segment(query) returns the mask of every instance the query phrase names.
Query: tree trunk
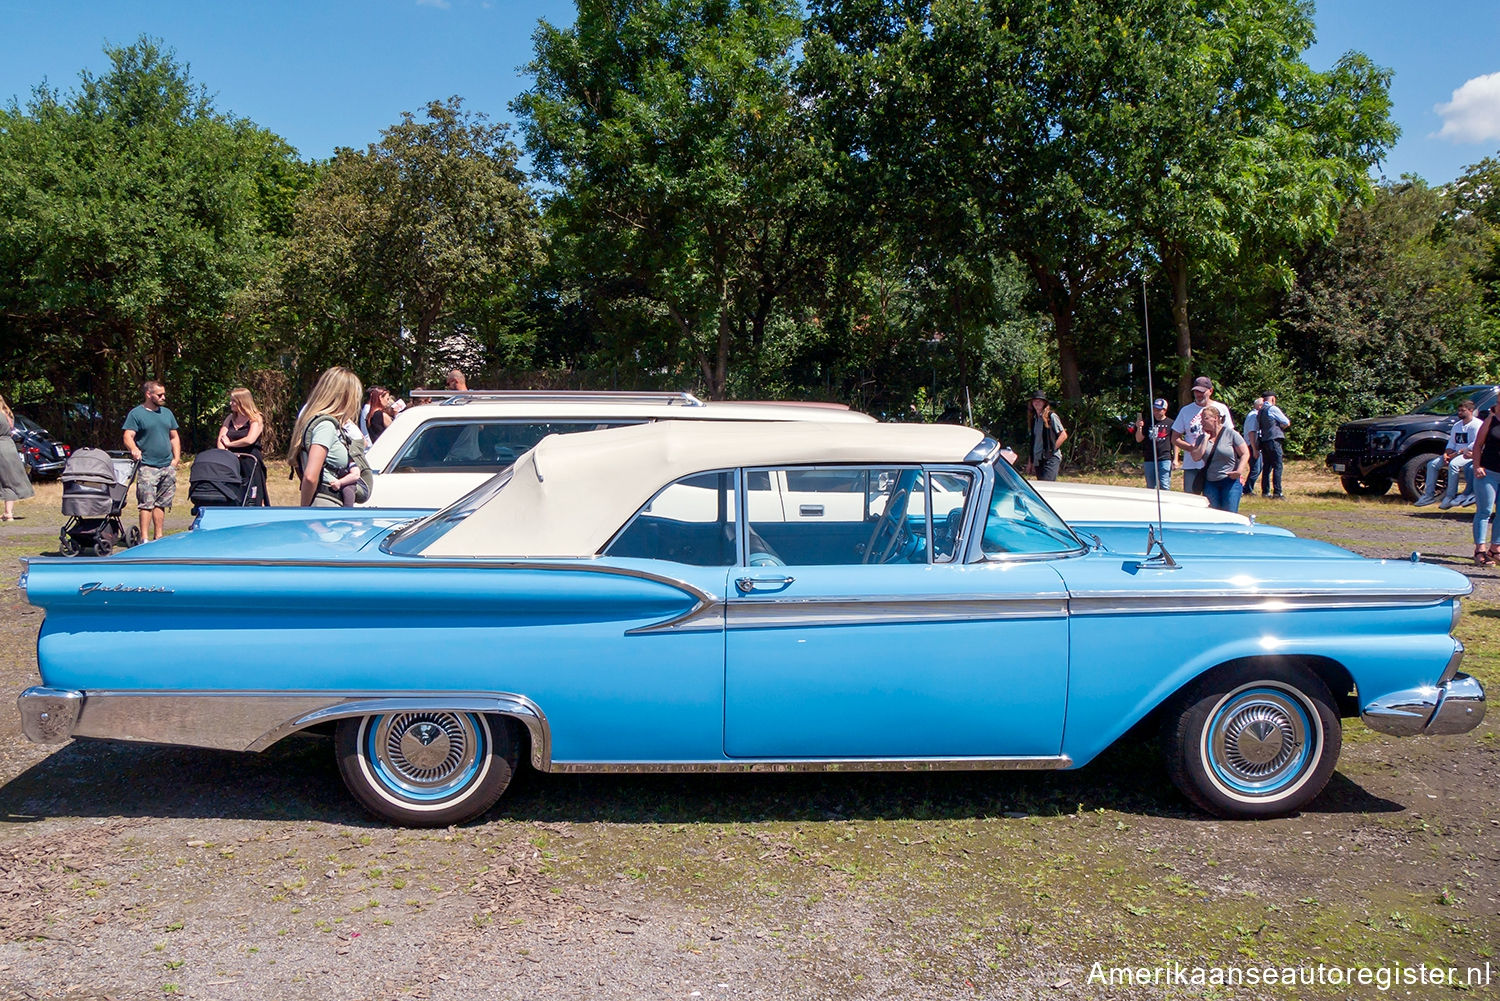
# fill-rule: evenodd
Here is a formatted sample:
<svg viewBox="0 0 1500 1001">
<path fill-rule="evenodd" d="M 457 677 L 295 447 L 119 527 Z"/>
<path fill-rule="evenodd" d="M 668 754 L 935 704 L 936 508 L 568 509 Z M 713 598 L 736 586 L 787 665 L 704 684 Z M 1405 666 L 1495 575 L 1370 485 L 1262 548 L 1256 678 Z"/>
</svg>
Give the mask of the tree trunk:
<svg viewBox="0 0 1500 1001">
<path fill-rule="evenodd" d="M 1073 334 L 1073 299 L 1064 280 L 1057 275 L 1041 268 L 1036 260 L 1032 259 L 1027 262 L 1042 294 L 1054 324 L 1054 335 L 1058 350 L 1058 361 L 1063 394 L 1067 401 L 1076 404 L 1082 400 L 1082 394 L 1076 343 Z"/>
<path fill-rule="evenodd" d="M 1188 312 L 1188 267 L 1186 255 L 1178 250 L 1163 255 L 1163 263 L 1171 280 L 1173 297 L 1172 312 L 1177 338 L 1179 406 L 1192 401 L 1191 384 L 1194 377 L 1192 370 L 1192 348 Z"/>
</svg>

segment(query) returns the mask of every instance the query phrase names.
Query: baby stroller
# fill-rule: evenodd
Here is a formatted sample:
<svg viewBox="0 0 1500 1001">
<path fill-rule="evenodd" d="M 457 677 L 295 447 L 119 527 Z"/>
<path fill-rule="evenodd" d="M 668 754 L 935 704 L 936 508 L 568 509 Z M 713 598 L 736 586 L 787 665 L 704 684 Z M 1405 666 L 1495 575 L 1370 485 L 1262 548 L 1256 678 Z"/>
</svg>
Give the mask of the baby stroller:
<svg viewBox="0 0 1500 1001">
<path fill-rule="evenodd" d="M 229 450 L 215 448 L 198 453 L 191 466 L 188 496 L 195 515 L 200 508 L 210 506 L 260 506 L 264 504 L 260 459 L 253 453 L 236 453 Z"/>
<path fill-rule="evenodd" d="M 77 556 L 86 547 L 91 547 L 95 555 L 106 556 L 118 545 L 133 546 L 140 543 L 139 528 L 132 526 L 127 533 L 119 518 L 126 504 L 129 488 L 134 481 L 140 463 L 127 456 L 113 456 L 101 449 L 85 448 L 76 451 L 69 457 L 62 473 L 62 512 L 70 517 L 59 533 L 60 552 L 65 556 Z"/>
</svg>

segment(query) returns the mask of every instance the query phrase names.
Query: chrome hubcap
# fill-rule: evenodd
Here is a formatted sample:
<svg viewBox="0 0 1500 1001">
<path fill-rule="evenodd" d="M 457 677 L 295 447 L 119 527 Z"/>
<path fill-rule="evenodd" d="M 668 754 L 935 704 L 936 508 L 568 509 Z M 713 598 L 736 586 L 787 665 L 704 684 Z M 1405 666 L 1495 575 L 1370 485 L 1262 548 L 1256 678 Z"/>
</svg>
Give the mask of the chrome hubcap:
<svg viewBox="0 0 1500 1001">
<path fill-rule="evenodd" d="M 373 743 L 385 766 L 399 782 L 420 788 L 433 789 L 467 773 L 474 762 L 479 742 L 467 715 L 445 712 L 414 712 L 393 714 L 381 718 Z"/>
<path fill-rule="evenodd" d="M 1261 688 L 1230 700 L 1215 715 L 1208 746 L 1216 766 L 1230 780 L 1248 787 L 1275 788 L 1288 779 L 1306 760 L 1305 752 L 1309 739 L 1306 711 L 1288 694 Z"/>
</svg>

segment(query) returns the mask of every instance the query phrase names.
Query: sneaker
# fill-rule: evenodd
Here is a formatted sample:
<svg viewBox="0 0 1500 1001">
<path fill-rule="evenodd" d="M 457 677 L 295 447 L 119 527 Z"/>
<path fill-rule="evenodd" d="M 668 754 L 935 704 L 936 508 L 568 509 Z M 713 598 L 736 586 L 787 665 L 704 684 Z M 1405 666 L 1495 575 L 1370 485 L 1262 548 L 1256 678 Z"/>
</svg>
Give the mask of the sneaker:
<svg viewBox="0 0 1500 1001">
<path fill-rule="evenodd" d="M 1286 500 L 1286 495 L 1283 493 L 1277 493 L 1273 495 L 1273 499 L 1278 500 Z"/>
<path fill-rule="evenodd" d="M 1421 497 L 1415 502 L 1415 506 L 1420 507 L 1426 506 L 1435 503 L 1438 499 L 1432 495 L 1426 495 Z"/>
<path fill-rule="evenodd" d="M 1439 504 L 1440 510 L 1447 510 L 1453 507 L 1457 504 L 1457 499 L 1445 497 Z"/>
<path fill-rule="evenodd" d="M 1476 495 L 1471 492 L 1460 497 L 1456 502 L 1456 506 L 1474 506 L 1476 502 Z"/>
</svg>

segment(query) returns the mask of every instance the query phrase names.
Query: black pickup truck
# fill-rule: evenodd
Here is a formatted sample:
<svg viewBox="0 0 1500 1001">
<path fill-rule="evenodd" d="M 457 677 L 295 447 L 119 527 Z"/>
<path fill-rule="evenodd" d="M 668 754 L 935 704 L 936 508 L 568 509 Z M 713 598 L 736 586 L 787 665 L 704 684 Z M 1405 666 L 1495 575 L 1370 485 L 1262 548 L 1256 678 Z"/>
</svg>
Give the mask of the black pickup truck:
<svg viewBox="0 0 1500 1001">
<path fill-rule="evenodd" d="M 1465 399 L 1473 399 L 1480 414 L 1496 405 L 1498 387 L 1487 384 L 1456 387 L 1430 399 L 1408 414 L 1360 419 L 1342 424 L 1336 434 L 1334 451 L 1325 462 L 1340 477 L 1346 492 L 1357 495 L 1383 495 L 1394 481 L 1407 501 L 1416 501 L 1423 490 L 1427 461 L 1443 451 L 1456 416 L 1458 404 Z"/>
</svg>

